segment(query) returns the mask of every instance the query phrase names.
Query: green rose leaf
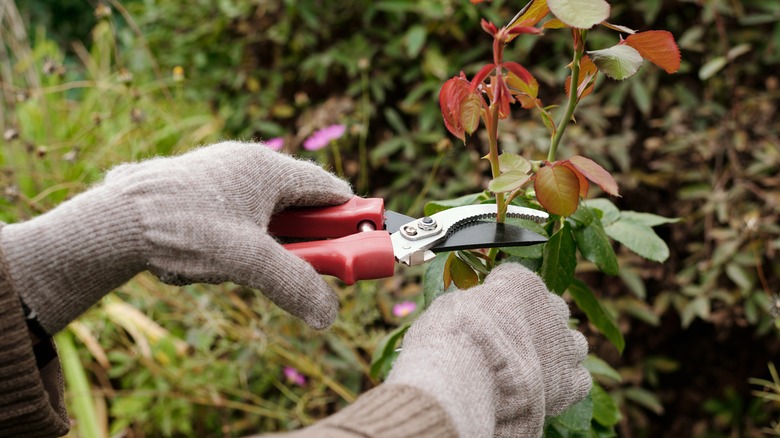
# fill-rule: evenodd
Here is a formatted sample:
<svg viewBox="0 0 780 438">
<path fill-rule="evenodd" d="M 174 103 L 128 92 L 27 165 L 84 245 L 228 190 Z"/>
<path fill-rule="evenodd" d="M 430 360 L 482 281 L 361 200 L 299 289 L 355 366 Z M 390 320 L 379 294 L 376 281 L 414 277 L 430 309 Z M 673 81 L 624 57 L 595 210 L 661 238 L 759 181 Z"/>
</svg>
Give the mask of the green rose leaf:
<svg viewBox="0 0 780 438">
<path fill-rule="evenodd" d="M 643 62 L 643 58 L 636 49 L 627 45 L 616 45 L 606 49 L 593 51 L 589 51 L 588 54 L 599 70 L 606 74 L 609 77 L 616 80 L 624 80 L 636 74 Z"/>
<path fill-rule="evenodd" d="M 617 275 L 619 271 L 617 259 L 608 236 L 601 222 L 598 218 L 593 210 L 585 206 L 580 207 L 572 218 L 583 225 L 574 229 L 574 234 L 577 246 L 585 258 L 596 264 L 601 271 L 610 275 Z"/>
<path fill-rule="evenodd" d="M 607 19 L 610 13 L 610 6 L 605 0 L 547 0 L 547 4 L 551 12 L 560 20 L 568 26 L 581 29 L 588 29 Z"/>
<path fill-rule="evenodd" d="M 567 290 L 574 300 L 578 308 L 584 312 L 590 321 L 618 350 L 622 354 L 625 345 L 625 341 L 622 334 L 617 326 L 615 321 L 608 315 L 598 300 L 589 289 L 586 284 L 579 280 L 573 279 Z"/>
<path fill-rule="evenodd" d="M 504 247 L 500 248 L 501 251 L 512 256 L 517 257 L 523 259 L 541 259 L 543 254 L 543 245 L 534 245 L 530 246 Z"/>
<path fill-rule="evenodd" d="M 550 290 L 560 295 L 567 289 L 573 278 L 576 265 L 576 248 L 570 225 L 566 222 L 563 227 L 551 237 L 549 241 L 545 244 L 543 254 L 543 261 L 540 273 L 541 276 Z"/>
<path fill-rule="evenodd" d="M 531 164 L 528 160 L 521 156 L 517 154 L 509 153 L 504 153 L 499 156 L 499 167 L 501 172 L 518 171 L 524 173 L 528 173 L 532 168 Z"/>
<path fill-rule="evenodd" d="M 481 253 L 473 251 L 457 251 L 457 255 L 460 259 L 466 263 L 475 271 L 479 274 L 488 275 L 490 271 L 488 267 L 485 265 L 486 260 L 477 255 Z"/>
<path fill-rule="evenodd" d="M 372 355 L 372 361 L 370 371 L 371 377 L 378 378 L 390 371 L 393 362 L 397 356 L 396 350 L 396 346 L 400 340 L 409 328 L 411 324 L 406 324 L 397 328 L 382 339 Z"/>
<path fill-rule="evenodd" d="M 591 420 L 593 417 L 594 404 L 590 394 L 586 398 L 571 406 L 553 419 L 551 421 L 558 424 L 568 431 L 573 432 L 586 432 L 590 430 L 591 424 Z"/>
<path fill-rule="evenodd" d="M 456 256 L 451 258 L 450 271 L 453 283 L 460 289 L 467 289 L 471 287 L 476 286 L 479 282 L 478 276 L 474 269 L 468 264 Z"/>
<path fill-rule="evenodd" d="M 445 293 L 450 289 L 444 287 L 443 276 L 449 253 L 441 253 L 436 255 L 435 259 L 428 263 L 423 279 L 423 290 L 425 307 L 427 308 L 437 297 Z"/>
<path fill-rule="evenodd" d="M 489 182 L 488 189 L 494 193 L 504 193 L 514 191 L 522 186 L 530 180 L 531 176 L 523 172 L 516 170 L 512 170 L 502 174 Z"/>
<path fill-rule="evenodd" d="M 623 211 L 621 215 L 622 220 L 649 227 L 653 227 L 664 224 L 680 222 L 681 218 L 669 218 L 649 213 L 630 211 Z"/>
<path fill-rule="evenodd" d="M 620 413 L 614 400 L 601 386 L 594 382 L 591 392 L 591 396 L 593 401 L 593 419 L 600 424 L 607 427 L 615 425 L 621 418 Z"/>
<path fill-rule="evenodd" d="M 609 199 L 598 198 L 596 199 L 591 199 L 583 201 L 582 204 L 592 209 L 599 210 L 602 214 L 602 222 L 605 226 L 619 220 L 621 216 L 621 212 Z"/>
<path fill-rule="evenodd" d="M 668 246 L 649 226 L 638 224 L 623 218 L 622 219 L 609 225 L 604 228 L 606 234 L 640 256 L 656 262 L 664 262 L 670 255 Z"/>
</svg>

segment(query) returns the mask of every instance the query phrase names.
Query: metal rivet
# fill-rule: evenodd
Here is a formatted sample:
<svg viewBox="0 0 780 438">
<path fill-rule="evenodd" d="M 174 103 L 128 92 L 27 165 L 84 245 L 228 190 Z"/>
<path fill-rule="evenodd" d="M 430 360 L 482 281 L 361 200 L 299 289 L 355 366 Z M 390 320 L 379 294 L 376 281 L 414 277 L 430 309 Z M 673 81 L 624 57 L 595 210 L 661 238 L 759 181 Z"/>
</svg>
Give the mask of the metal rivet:
<svg viewBox="0 0 780 438">
<path fill-rule="evenodd" d="M 413 236 L 417 235 L 417 231 L 416 227 L 412 226 L 406 226 L 404 229 L 404 230 L 408 235 Z"/>
<path fill-rule="evenodd" d="M 419 228 L 425 231 L 429 231 L 435 229 L 437 225 L 435 220 L 433 218 L 429 217 L 425 216 L 427 217 L 423 217 L 419 222 Z"/>
<path fill-rule="evenodd" d="M 358 231 L 361 232 L 374 231 L 376 228 L 373 223 L 374 222 L 368 221 L 363 221 L 358 224 Z"/>
</svg>

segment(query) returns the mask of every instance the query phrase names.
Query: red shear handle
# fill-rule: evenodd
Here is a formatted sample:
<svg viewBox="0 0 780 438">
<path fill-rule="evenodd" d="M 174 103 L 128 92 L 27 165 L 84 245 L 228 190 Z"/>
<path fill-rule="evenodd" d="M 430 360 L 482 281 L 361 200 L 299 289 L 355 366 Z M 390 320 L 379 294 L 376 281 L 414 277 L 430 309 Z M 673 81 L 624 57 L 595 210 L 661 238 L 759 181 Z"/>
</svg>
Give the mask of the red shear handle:
<svg viewBox="0 0 780 438">
<path fill-rule="evenodd" d="M 319 273 L 334 276 L 351 285 L 358 280 L 363 280 L 390 277 L 394 274 L 395 259 L 390 234 L 385 231 L 367 231 L 337 239 L 287 244 L 283 247 L 310 263 Z"/>
<path fill-rule="evenodd" d="M 344 204 L 328 207 L 292 208 L 278 213 L 273 216 L 269 225 L 269 233 L 275 236 L 282 237 L 309 238 L 333 238 L 351 235 L 359 231 L 359 227 L 362 222 L 370 222 L 376 230 L 384 230 L 384 204 L 382 198 L 362 198 L 355 196 Z"/>
</svg>

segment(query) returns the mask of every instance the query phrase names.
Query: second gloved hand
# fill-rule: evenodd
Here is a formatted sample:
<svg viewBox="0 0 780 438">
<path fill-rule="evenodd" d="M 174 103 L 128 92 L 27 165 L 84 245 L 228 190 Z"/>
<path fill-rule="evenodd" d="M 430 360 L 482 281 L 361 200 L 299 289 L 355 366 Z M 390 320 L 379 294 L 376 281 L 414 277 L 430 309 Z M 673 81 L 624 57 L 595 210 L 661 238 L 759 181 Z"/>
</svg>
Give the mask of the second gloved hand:
<svg viewBox="0 0 780 438">
<path fill-rule="evenodd" d="M 580 364 L 589 351 L 583 334 L 568 328 L 569 308 L 560 297 L 549 292 L 538 276 L 519 264 L 505 263 L 494 269 L 482 285 L 463 291 L 453 292 L 439 298 L 412 326 L 404 338 L 401 354 L 394 365 L 386 384 L 412 386 L 434 396 L 449 415 L 460 436 L 472 438 L 483 437 L 541 437 L 545 417 L 557 414 L 586 396 L 592 384 L 589 372 Z"/>
<path fill-rule="evenodd" d="M 46 214 L 27 222 L 7 226 L 3 229 L 2 244 L 14 287 L 28 306 L 38 313 L 39 322 L 50 333 L 56 332 L 111 290 L 143 270 L 149 270 L 166 282 L 172 284 L 233 282 L 258 289 L 278 305 L 317 329 L 329 327 L 338 312 L 338 298 L 309 264 L 289 253 L 266 232 L 270 218 L 274 213 L 291 206 L 339 205 L 353 196 L 349 185 L 315 165 L 271 151 L 259 144 L 226 142 L 170 158 L 160 158 L 116 167 L 108 173 L 103 183 Z"/>
</svg>

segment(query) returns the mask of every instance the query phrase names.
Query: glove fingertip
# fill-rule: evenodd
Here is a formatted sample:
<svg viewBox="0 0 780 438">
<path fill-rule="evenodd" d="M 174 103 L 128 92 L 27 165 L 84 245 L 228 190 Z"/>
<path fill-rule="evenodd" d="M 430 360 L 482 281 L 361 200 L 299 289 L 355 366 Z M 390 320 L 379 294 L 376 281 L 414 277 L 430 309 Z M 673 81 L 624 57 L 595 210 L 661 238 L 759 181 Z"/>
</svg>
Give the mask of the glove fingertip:
<svg viewBox="0 0 780 438">
<path fill-rule="evenodd" d="M 576 351 L 576 359 L 578 364 L 585 360 L 589 351 L 589 345 L 586 337 L 580 332 L 576 330 L 570 330 L 573 338 L 574 348 L 575 353 Z"/>
<path fill-rule="evenodd" d="M 578 401 L 584 399 L 590 392 L 592 388 L 593 384 L 593 379 L 589 371 L 583 366 L 579 366 L 576 372 L 575 381 L 575 393 Z"/>
<path fill-rule="evenodd" d="M 324 304 L 315 312 L 309 313 L 302 318 L 307 325 L 313 329 L 318 330 L 324 330 L 330 327 L 336 320 L 338 313 L 338 302 L 336 299 L 335 303 Z"/>
<path fill-rule="evenodd" d="M 257 285 L 265 294 L 269 298 L 286 311 L 302 320 L 313 329 L 320 330 L 328 328 L 336 319 L 339 307 L 339 299 L 337 295 L 309 263 L 289 252 L 268 236 L 263 246 L 268 252 L 265 258 L 273 261 L 261 277 L 256 278 Z"/>
<path fill-rule="evenodd" d="M 322 188 L 323 192 L 330 194 L 332 199 L 330 203 L 337 204 L 346 202 L 354 196 L 354 193 L 350 185 L 347 181 L 332 175 L 328 175 L 330 184 Z"/>
<path fill-rule="evenodd" d="M 303 291 L 307 297 L 306 301 L 292 300 L 283 304 L 283 307 L 292 314 L 304 321 L 311 328 L 317 330 L 324 330 L 330 327 L 335 321 L 338 315 L 339 307 L 339 300 L 337 295 L 318 273 L 308 265 L 303 269 L 311 270 L 311 274 L 306 282 L 306 286 L 301 286 L 298 291 Z M 292 296 L 295 292 L 288 291 L 286 296 Z"/>
</svg>

